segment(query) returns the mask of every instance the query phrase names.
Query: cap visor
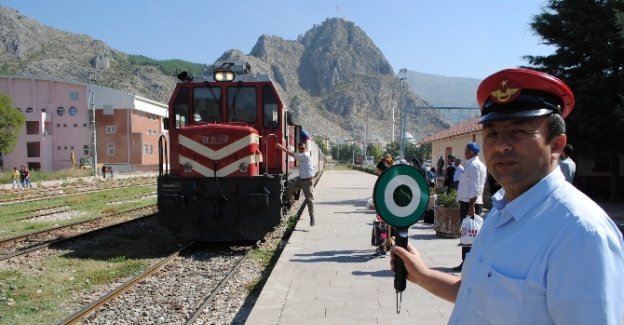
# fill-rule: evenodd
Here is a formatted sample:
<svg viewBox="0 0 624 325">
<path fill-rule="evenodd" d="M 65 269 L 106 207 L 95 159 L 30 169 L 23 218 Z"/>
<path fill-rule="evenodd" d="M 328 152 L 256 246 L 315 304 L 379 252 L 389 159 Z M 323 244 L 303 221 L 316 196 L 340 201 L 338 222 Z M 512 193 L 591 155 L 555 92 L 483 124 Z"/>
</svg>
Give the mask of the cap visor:
<svg viewBox="0 0 624 325">
<path fill-rule="evenodd" d="M 550 115 L 554 111 L 550 109 L 545 109 L 541 108 L 543 109 L 527 110 L 516 111 L 494 112 L 490 112 L 483 116 L 481 118 L 478 123 L 481 124 L 485 122 L 495 121 L 499 120 L 516 119 L 520 119 L 537 117 Z"/>
</svg>

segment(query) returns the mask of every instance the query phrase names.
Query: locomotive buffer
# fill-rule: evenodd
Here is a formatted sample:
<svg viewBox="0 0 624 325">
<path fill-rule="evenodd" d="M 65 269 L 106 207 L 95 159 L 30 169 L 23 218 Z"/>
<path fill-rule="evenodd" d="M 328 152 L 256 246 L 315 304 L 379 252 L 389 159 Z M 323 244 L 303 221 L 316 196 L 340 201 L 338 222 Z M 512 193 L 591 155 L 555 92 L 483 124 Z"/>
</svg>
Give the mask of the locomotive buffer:
<svg viewBox="0 0 624 325">
<path fill-rule="evenodd" d="M 415 168 L 409 165 L 400 164 L 391 167 L 384 171 L 378 178 L 375 184 L 373 194 L 374 205 L 377 213 L 384 221 L 395 228 L 395 244 L 407 249 L 409 227 L 415 223 L 423 216 L 428 204 L 428 199 L 429 195 L 427 182 L 422 174 Z M 401 309 L 402 293 L 406 288 L 407 271 L 401 258 L 396 255 L 394 260 L 395 268 L 394 287 L 396 291 L 397 311 L 398 315 Z"/>
</svg>

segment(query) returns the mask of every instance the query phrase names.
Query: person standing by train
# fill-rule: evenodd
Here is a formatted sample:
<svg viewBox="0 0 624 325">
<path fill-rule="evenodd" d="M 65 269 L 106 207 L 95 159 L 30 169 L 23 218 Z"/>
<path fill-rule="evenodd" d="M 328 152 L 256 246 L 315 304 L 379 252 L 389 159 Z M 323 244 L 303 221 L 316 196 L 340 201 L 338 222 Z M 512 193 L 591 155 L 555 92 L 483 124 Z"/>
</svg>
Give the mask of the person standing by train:
<svg viewBox="0 0 624 325">
<path fill-rule="evenodd" d="M 298 143 L 298 152 L 294 152 L 286 148 L 280 144 L 276 144 L 276 147 L 300 162 L 299 171 L 299 178 L 295 179 L 288 189 L 288 201 L 292 204 L 295 191 L 302 190 L 305 196 L 305 202 L 307 205 L 310 218 L 310 226 L 315 226 L 314 211 L 314 202 L 313 192 L 314 186 L 313 182 L 315 173 L 312 158 L 308 151 L 307 151 L 305 142 Z"/>
</svg>

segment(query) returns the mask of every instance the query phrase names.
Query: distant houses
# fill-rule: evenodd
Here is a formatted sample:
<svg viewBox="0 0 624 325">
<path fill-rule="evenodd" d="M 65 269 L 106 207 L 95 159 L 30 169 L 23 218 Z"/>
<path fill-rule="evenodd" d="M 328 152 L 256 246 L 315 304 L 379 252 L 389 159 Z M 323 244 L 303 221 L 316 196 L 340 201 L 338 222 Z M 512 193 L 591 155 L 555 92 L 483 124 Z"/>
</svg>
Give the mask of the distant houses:
<svg viewBox="0 0 624 325">
<path fill-rule="evenodd" d="M 77 162 L 82 157 L 92 157 L 97 152 L 97 164 L 115 165 L 116 171 L 122 172 L 158 169 L 158 140 L 161 135 L 168 136 L 167 131 L 163 129 L 163 118 L 167 116 L 167 105 L 125 92 L 113 89 L 74 81 L 43 77 L 8 75 L 0 75 L 0 91 L 11 97 L 17 110 L 25 115 L 26 122 L 13 152 L 3 154 L 2 161 L 5 169 L 23 165 L 35 170 L 51 171 L 72 167 L 72 152 Z M 95 144 L 96 152 L 92 151 Z"/>
</svg>

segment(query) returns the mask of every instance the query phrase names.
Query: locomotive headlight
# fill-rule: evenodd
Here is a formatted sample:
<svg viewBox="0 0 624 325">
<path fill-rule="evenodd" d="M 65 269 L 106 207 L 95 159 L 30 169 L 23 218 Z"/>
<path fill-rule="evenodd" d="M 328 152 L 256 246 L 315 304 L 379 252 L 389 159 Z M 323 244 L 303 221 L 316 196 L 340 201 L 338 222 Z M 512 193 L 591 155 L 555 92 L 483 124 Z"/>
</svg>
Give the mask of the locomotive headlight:
<svg viewBox="0 0 624 325">
<path fill-rule="evenodd" d="M 226 81 L 230 81 L 234 80 L 235 76 L 234 72 L 230 70 L 218 70 L 214 72 L 213 77 L 215 81 L 220 82 Z"/>
<path fill-rule="evenodd" d="M 184 171 L 188 173 L 190 173 L 193 169 L 193 167 L 191 163 L 190 162 L 186 162 L 184 165 Z"/>
<path fill-rule="evenodd" d="M 244 173 L 248 171 L 249 165 L 246 163 L 241 163 L 239 166 L 239 171 Z"/>
</svg>

